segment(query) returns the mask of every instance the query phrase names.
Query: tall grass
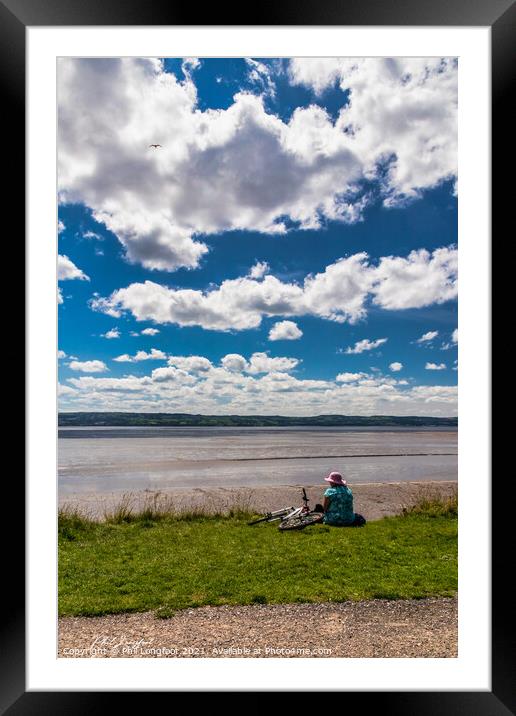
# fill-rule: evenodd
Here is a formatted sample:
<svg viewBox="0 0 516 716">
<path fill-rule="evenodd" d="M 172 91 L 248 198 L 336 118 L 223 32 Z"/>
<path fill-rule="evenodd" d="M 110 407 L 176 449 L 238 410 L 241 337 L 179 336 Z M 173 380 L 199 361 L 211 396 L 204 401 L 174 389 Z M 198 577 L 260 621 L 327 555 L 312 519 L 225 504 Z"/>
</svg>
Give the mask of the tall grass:
<svg viewBox="0 0 516 716">
<path fill-rule="evenodd" d="M 416 492 L 410 503 L 403 506 L 401 514 L 405 516 L 412 515 L 418 515 L 430 517 L 458 517 L 458 488 L 454 487 L 450 495 L 444 497 L 435 486 L 429 485 L 421 485 Z"/>
<path fill-rule="evenodd" d="M 75 505 L 65 504 L 58 510 L 58 533 L 60 537 L 69 540 L 74 540 L 97 524 L 101 523 L 109 525 L 137 524 L 150 527 L 161 522 L 168 522 L 222 519 L 249 519 L 253 515 L 251 494 L 215 498 L 210 496 L 190 505 L 186 509 L 175 502 L 172 496 L 159 492 L 147 495 L 142 498 L 141 493 L 125 492 L 115 504 L 111 505 L 105 503 L 100 506 L 100 513 L 85 512 Z"/>
</svg>

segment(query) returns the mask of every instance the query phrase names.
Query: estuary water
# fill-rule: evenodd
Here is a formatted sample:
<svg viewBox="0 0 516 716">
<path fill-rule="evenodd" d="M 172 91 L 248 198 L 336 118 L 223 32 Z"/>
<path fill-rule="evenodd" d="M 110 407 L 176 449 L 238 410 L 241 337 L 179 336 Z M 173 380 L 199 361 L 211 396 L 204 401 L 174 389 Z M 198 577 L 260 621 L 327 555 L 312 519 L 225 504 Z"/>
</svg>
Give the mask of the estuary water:
<svg viewBox="0 0 516 716">
<path fill-rule="evenodd" d="M 340 471 L 351 483 L 445 480 L 457 480 L 457 428 L 317 427 L 238 428 L 226 427 L 60 427 L 58 443 L 58 488 L 61 496 L 82 493 L 205 487 L 246 487 L 317 484 L 332 470 Z"/>
</svg>

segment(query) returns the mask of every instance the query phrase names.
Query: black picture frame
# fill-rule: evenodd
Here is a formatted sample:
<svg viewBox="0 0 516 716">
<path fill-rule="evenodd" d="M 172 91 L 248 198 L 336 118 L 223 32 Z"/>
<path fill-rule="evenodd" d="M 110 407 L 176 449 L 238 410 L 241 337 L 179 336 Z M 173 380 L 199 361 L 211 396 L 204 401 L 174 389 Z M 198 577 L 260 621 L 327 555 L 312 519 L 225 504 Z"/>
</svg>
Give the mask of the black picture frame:
<svg viewBox="0 0 516 716">
<path fill-rule="evenodd" d="M 514 190 L 511 182 L 502 181 L 502 163 L 507 165 L 513 129 L 509 107 L 511 86 L 515 87 L 516 4 L 509 0 L 363 0 L 359 3 L 325 0 L 310 4 L 305 0 L 289 0 L 252 6 L 248 16 L 232 7 L 215 4 L 198 9 L 192 5 L 161 1 L 127 0 L 0 0 L 0 82 L 4 111 L 4 161 L 9 170 L 8 211 L 15 218 L 18 237 L 25 212 L 25 48 L 26 28 L 38 26 L 144 25 L 246 25 L 483 26 L 491 28 L 492 94 L 492 194 L 493 230 L 502 224 Z M 455 714 L 502 716 L 516 712 L 515 620 L 512 600 L 506 577 L 512 560 L 507 550 L 511 542 L 511 503 L 505 498 L 503 479 L 497 478 L 492 485 L 492 692 L 352 692 L 346 694 L 345 708 L 375 706 L 383 713 L 402 715 Z M 120 710 L 120 695 L 109 692 L 45 691 L 27 692 L 25 684 L 25 558 L 23 534 L 19 533 L 3 553 L 4 588 L 0 638 L 0 712 L 15 716 L 23 714 L 81 714 Z M 20 475 L 6 475 L 7 506 L 17 505 L 18 516 L 25 502 L 24 485 Z M 132 692 L 130 696 L 133 708 L 148 706 L 146 693 Z M 495 455 L 494 434 L 491 445 Z M 259 703 L 266 694 L 257 696 Z"/>
</svg>

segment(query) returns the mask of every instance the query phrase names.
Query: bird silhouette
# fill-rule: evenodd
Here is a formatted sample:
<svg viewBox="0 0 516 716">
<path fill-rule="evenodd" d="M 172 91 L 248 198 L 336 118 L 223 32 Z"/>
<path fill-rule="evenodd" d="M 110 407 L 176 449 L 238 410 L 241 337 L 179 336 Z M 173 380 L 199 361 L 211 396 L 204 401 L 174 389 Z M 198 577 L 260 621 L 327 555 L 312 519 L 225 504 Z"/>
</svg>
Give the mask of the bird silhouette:
<svg viewBox="0 0 516 716">
<path fill-rule="evenodd" d="M 155 148 L 162 147 L 162 145 L 158 144 L 152 144 L 148 146 L 150 147 L 148 148 Z"/>
</svg>

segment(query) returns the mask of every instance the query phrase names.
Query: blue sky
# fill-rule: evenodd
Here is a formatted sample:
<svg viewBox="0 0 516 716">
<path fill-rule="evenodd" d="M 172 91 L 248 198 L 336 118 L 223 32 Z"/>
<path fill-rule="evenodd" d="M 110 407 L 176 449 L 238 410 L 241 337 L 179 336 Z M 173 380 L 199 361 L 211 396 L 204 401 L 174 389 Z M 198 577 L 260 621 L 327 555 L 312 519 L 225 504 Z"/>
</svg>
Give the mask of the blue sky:
<svg viewBox="0 0 516 716">
<path fill-rule="evenodd" d="M 59 260 L 59 372 L 61 409 L 260 414 L 396 414 L 449 416 L 456 414 L 457 344 L 456 62 L 452 59 L 289 60 L 200 59 L 128 60 L 62 60 L 59 66 Z"/>
</svg>

